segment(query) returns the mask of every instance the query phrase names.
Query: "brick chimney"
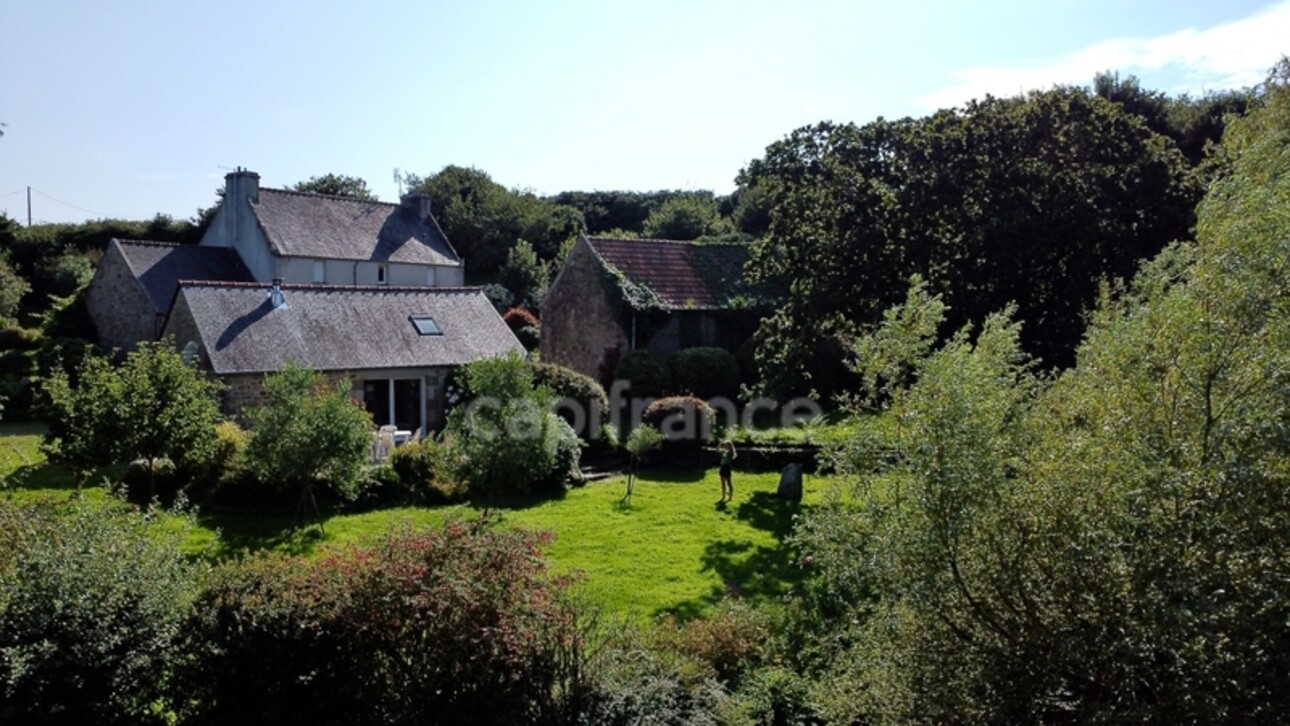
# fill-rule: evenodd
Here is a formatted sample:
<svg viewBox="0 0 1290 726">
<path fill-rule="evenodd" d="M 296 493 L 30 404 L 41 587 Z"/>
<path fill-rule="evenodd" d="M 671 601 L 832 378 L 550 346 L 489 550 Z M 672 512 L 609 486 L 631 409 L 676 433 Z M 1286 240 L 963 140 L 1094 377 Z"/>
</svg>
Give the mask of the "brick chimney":
<svg viewBox="0 0 1290 726">
<path fill-rule="evenodd" d="M 421 192 L 415 192 L 404 195 L 401 199 L 401 203 L 402 207 L 413 212 L 417 219 L 425 221 L 429 219 L 431 215 L 431 198 L 428 194 Z"/>
</svg>

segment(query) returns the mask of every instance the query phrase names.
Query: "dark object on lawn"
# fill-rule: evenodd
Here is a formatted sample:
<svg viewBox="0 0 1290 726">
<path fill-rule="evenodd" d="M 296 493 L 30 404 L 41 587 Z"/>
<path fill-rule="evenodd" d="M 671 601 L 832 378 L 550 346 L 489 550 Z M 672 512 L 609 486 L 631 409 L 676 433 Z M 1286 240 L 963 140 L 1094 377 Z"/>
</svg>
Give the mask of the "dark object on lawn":
<svg viewBox="0 0 1290 726">
<path fill-rule="evenodd" d="M 800 503 L 803 496 L 803 469 L 800 463 L 791 463 L 782 470 L 777 492 L 777 496 L 784 499 Z"/>
</svg>

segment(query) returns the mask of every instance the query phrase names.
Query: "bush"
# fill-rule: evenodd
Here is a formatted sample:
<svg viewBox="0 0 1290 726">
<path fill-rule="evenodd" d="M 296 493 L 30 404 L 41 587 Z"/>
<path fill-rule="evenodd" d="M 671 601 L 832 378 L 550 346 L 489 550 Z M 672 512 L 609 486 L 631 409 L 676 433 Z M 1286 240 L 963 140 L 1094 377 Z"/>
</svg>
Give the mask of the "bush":
<svg viewBox="0 0 1290 726">
<path fill-rule="evenodd" d="M 671 390 L 671 373 L 667 364 L 652 352 L 643 349 L 630 352 L 623 356 L 615 370 L 614 377 L 619 380 L 629 381 L 631 385 L 629 392 L 631 396 L 641 398 L 655 397 L 663 395 Z"/>
<path fill-rule="evenodd" d="M 806 726 L 826 722 L 813 703 L 810 683 L 793 671 L 782 667 L 772 666 L 755 670 L 745 677 L 736 695 L 739 706 L 739 716 L 748 723 L 790 726 Z"/>
<path fill-rule="evenodd" d="M 482 287 L 482 291 L 492 304 L 499 314 L 512 307 L 516 302 L 514 296 L 508 288 L 496 283 L 490 283 Z"/>
<path fill-rule="evenodd" d="M 531 351 L 538 347 L 540 340 L 540 322 L 534 315 L 524 308 L 516 306 L 510 309 L 502 316 L 504 321 L 519 340 L 526 350 Z"/>
<path fill-rule="evenodd" d="M 45 448 L 51 459 L 71 466 L 79 480 L 88 471 L 101 466 L 138 459 L 169 459 L 186 472 L 200 471 L 215 448 L 214 426 L 220 417 L 216 394 L 221 386 L 205 377 L 165 342 L 141 344 L 118 368 L 103 358 L 89 357 L 77 371 L 76 377 L 57 369 L 41 382 L 50 426 L 45 438 Z M 153 496 L 151 482 L 147 498 Z"/>
<path fill-rule="evenodd" d="M 586 441 L 596 437 L 592 435 L 601 429 L 608 418 L 609 404 L 607 395 L 603 387 L 590 377 L 560 365 L 539 362 L 532 364 L 536 385 L 549 387 L 554 394 L 565 402 L 564 407 L 557 403 L 557 409 L 565 420 L 575 427 L 576 433 Z M 576 406 L 583 414 L 581 422 L 575 412 L 568 410 L 568 406 Z"/>
<path fill-rule="evenodd" d="M 11 350 L 30 351 L 39 349 L 44 340 L 43 333 L 38 329 L 24 328 L 14 325 L 0 329 L 0 351 Z"/>
<path fill-rule="evenodd" d="M 523 307 L 516 306 L 509 309 L 501 316 L 503 320 L 514 333 L 525 327 L 540 327 L 540 320 L 528 310 Z"/>
<path fill-rule="evenodd" d="M 641 421 L 658 429 L 672 449 L 695 449 L 708 441 L 715 423 L 715 411 L 702 399 L 692 396 L 673 396 L 656 400 L 646 407 Z"/>
<path fill-rule="evenodd" d="M 470 405 L 456 408 L 450 417 L 448 429 L 465 463 L 457 474 L 468 486 L 472 495 L 496 495 L 559 488 L 577 462 L 580 443 L 567 423 L 550 411 L 554 396 L 548 387 L 535 387 L 533 368 L 515 354 L 478 361 L 465 366 L 465 387 L 476 396 Z"/>
<path fill-rule="evenodd" d="M 660 647 L 691 657 L 708 667 L 712 675 L 729 687 L 737 684 L 741 674 L 746 668 L 758 666 L 763 656 L 763 651 L 770 636 L 768 619 L 752 607 L 736 601 L 724 601 L 709 617 L 682 623 L 668 621 L 661 624 L 655 634 L 656 641 Z"/>
<path fill-rule="evenodd" d="M 733 400 L 737 396 L 740 379 L 740 367 L 734 355 L 719 347 L 695 347 L 681 350 L 672 355 L 669 362 L 672 371 L 675 390 L 681 393 L 688 394 L 707 400 L 717 397 L 722 397 Z"/>
<path fill-rule="evenodd" d="M 436 504 L 456 502 L 464 497 L 465 491 L 454 482 L 453 475 L 454 469 L 450 447 L 431 438 L 425 438 L 419 441 L 410 442 L 397 447 L 391 455 L 388 463 L 396 473 L 401 486 L 403 497 L 412 501 Z"/>
<path fill-rule="evenodd" d="M 195 587 L 195 570 L 179 547 L 184 532 L 169 525 L 159 527 L 153 514 L 74 502 L 56 509 L 47 504 L 18 507 L 0 500 L 6 531 L 0 574 L 0 719 L 5 723 L 163 723 L 168 699 L 175 695 L 171 674 L 180 660 L 182 627 Z"/>
<path fill-rule="evenodd" d="M 575 612 L 564 596 L 565 582 L 547 576 L 540 552 L 548 537 L 520 530 L 494 528 L 484 521 L 454 523 L 438 531 L 396 533 L 373 549 L 352 548 L 315 560 L 263 556 L 223 567 L 199 600 L 192 626 L 195 643 L 203 644 L 187 675 L 199 723 L 523 723 L 568 721 L 565 709 L 578 690 L 582 647 Z"/>
<path fill-rule="evenodd" d="M 711 726 L 724 722 L 719 715 L 730 706 L 726 690 L 701 667 L 684 658 L 671 658 L 629 633 L 619 635 L 609 641 L 591 664 L 589 687 L 578 723 L 588 726 L 642 724 L 664 724 Z"/>
<path fill-rule="evenodd" d="M 539 326 L 525 326 L 514 332 L 517 338 L 526 351 L 531 351 L 535 350 L 539 347 L 541 334 Z"/>
<path fill-rule="evenodd" d="M 372 442 L 371 417 L 351 399 L 347 383 L 328 384 L 321 373 L 290 364 L 265 380 L 266 404 L 249 412 L 254 431 L 246 450 L 247 464 L 263 484 L 301 492 L 302 497 L 311 496 L 314 485 L 347 500 L 357 499 L 364 481 L 362 477 Z"/>
</svg>

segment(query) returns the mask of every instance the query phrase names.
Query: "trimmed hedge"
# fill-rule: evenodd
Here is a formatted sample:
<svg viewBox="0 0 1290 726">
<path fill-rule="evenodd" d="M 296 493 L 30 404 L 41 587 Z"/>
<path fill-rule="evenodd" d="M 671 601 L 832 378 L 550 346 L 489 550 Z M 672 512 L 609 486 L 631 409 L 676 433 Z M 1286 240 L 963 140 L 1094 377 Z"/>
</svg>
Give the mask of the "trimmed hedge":
<svg viewBox="0 0 1290 726">
<path fill-rule="evenodd" d="M 570 423 L 581 438 L 587 439 L 594 410 L 597 423 L 602 424 L 608 420 L 609 410 L 608 397 L 603 387 L 592 378 L 566 367 L 555 364 L 538 362 L 532 364 L 535 384 L 548 386 L 560 399 L 567 399 L 578 406 L 585 415 L 585 420 L 580 428 L 572 412 L 562 409 L 558 411 L 565 420 Z"/>
<path fill-rule="evenodd" d="M 666 362 L 650 351 L 641 349 L 624 354 L 616 369 L 614 375 L 616 379 L 629 381 L 631 385 L 628 394 L 632 397 L 641 398 L 663 396 L 672 390 L 672 373 Z"/>
<path fill-rule="evenodd" d="M 702 444 L 708 441 L 715 424 L 715 411 L 703 400 L 694 396 L 671 396 L 654 401 L 644 409 L 642 420 L 662 432 L 666 440 L 666 446 L 675 450 L 684 449 L 696 449 Z"/>
<path fill-rule="evenodd" d="M 668 359 L 673 374 L 674 390 L 680 393 L 693 395 L 708 400 L 718 397 L 733 399 L 737 396 L 740 379 L 740 367 L 734 355 L 720 347 L 695 347 L 677 351 Z"/>
</svg>

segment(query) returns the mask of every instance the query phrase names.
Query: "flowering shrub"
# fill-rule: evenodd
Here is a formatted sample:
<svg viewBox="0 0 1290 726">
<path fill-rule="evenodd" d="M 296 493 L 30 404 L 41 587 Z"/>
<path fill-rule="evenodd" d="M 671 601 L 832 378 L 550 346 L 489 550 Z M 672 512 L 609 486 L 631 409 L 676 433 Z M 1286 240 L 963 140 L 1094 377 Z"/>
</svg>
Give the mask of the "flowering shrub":
<svg viewBox="0 0 1290 726">
<path fill-rule="evenodd" d="M 528 327 L 539 327 L 540 323 L 537 317 L 528 310 L 522 307 L 517 306 L 509 309 L 502 316 L 503 320 L 513 332 L 518 332 L 521 328 Z"/>
<path fill-rule="evenodd" d="M 200 599 L 192 627 L 196 642 L 202 643 L 189 676 L 200 719 L 215 723 L 512 723 L 555 722 L 579 688 L 582 645 L 575 612 L 563 595 L 567 582 L 548 576 L 540 553 L 549 535 L 491 527 L 487 520 L 452 523 L 439 531 L 393 533 L 382 545 L 369 549 L 351 548 L 312 560 L 264 556 L 223 567 Z"/>
</svg>

